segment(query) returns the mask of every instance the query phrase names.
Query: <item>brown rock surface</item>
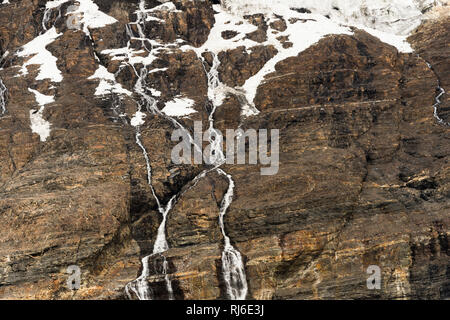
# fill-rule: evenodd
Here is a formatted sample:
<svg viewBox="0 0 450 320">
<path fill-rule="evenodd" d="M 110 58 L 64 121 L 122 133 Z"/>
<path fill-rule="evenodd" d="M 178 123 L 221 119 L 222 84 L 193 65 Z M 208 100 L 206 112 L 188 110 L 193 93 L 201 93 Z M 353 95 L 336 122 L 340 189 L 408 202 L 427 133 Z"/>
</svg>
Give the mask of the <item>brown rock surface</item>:
<svg viewBox="0 0 450 320">
<path fill-rule="evenodd" d="M 409 39 L 417 53 L 404 54 L 365 32 L 356 30 L 354 34 L 329 36 L 294 57 L 281 61 L 258 88 L 254 104 L 261 113 L 248 119 L 240 116 L 242 96 L 231 91 L 215 114 L 215 126 L 223 131 L 228 128 L 280 129 L 280 168 L 275 176 L 260 176 L 260 165 L 224 165 L 223 170 L 232 175 L 235 185 L 233 201 L 225 217 L 225 230 L 244 261 L 249 290 L 247 298 L 262 299 L 446 299 L 450 298 L 449 260 L 450 204 L 449 127 L 439 125 L 433 115 L 437 82 L 450 91 L 448 42 L 450 24 L 444 19 L 425 22 Z M 29 66 L 27 76 L 16 76 L 25 59 L 13 53 L 42 32 L 41 20 L 45 1 L 13 1 L 0 7 L 0 56 L 8 50 L 0 75 L 7 89 L 7 111 L 0 120 L 0 299 L 125 299 L 124 286 L 141 275 L 141 258 L 151 253 L 162 218 L 148 181 L 148 169 L 142 149 L 136 142 L 136 130 L 129 121 L 143 103 L 135 87 L 141 64 L 134 69 L 103 50 L 127 47 L 128 40 L 125 25 L 136 19 L 136 2 L 95 0 L 102 11 L 117 19 L 116 23 L 90 30 L 91 38 L 81 31 L 68 30 L 63 20 L 54 15 L 49 21 L 63 34 L 46 48 L 57 58 L 57 65 L 64 78 L 59 84 L 36 80 L 38 66 Z M 192 181 L 207 165 L 175 165 L 171 160 L 173 122 L 167 117 L 142 110 L 146 115 L 139 137 L 150 159 L 153 189 L 164 206 L 173 195 L 181 195 L 168 215 L 166 234 L 170 249 L 163 253 L 169 264 L 168 271 L 176 299 L 226 299 L 221 258 L 224 242 L 217 218 L 229 181 L 213 170 L 193 185 Z M 202 46 L 215 22 L 212 1 L 176 0 L 176 10 L 157 10 L 144 25 L 144 34 L 156 41 L 158 50 L 145 78 L 147 87 L 159 90 L 158 108 L 180 96 L 193 100 L 194 115 L 176 119 L 192 133 L 194 120 L 202 121 L 206 129 L 210 110 L 206 72 L 211 66 L 211 55 L 205 54 L 202 62 L 192 50 L 180 50 L 180 45 Z M 281 17 L 269 25 L 261 14 L 245 17 L 259 29 L 246 37 L 257 42 L 249 54 L 242 47 L 218 53 L 220 81 L 231 87 L 240 87 L 277 53 L 275 47 L 263 45 L 271 29 L 285 31 L 287 22 Z M 55 97 L 55 101 L 45 106 L 43 117 L 51 123 L 51 135 L 44 143 L 30 128 L 30 111 L 39 108 L 30 88 Z M 100 80 L 87 79 L 103 65 L 131 95 L 94 95 Z M 161 273 L 161 254 L 151 257 L 149 281 L 158 299 L 168 299 Z M 382 271 L 382 290 L 367 290 L 367 266 L 378 265 Z M 82 280 L 80 291 L 72 291 L 66 287 L 68 265 L 80 265 Z M 444 120 L 450 121 L 449 97 L 445 94 L 439 113 Z M 130 48 L 139 49 L 141 41 L 130 40 Z M 148 9 L 161 4 L 157 1 L 147 1 Z"/>
</svg>

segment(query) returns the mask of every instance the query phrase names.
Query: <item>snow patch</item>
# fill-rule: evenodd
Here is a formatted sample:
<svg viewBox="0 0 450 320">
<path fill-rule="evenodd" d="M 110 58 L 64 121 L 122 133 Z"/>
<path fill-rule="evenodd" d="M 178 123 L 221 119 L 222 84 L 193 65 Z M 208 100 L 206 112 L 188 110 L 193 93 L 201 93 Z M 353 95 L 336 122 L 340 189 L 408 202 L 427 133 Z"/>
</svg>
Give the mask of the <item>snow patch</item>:
<svg viewBox="0 0 450 320">
<path fill-rule="evenodd" d="M 407 42 L 407 36 L 397 35 L 390 33 L 385 32 L 367 27 L 363 26 L 357 26 L 358 28 L 363 30 L 375 37 L 379 39 L 383 42 L 391 45 L 397 48 L 398 51 L 401 52 L 406 53 L 410 53 L 414 51 L 410 43 Z"/>
<path fill-rule="evenodd" d="M 53 54 L 45 48 L 63 34 L 57 32 L 54 26 L 52 28 L 23 46 L 22 50 L 18 54 L 19 57 L 23 57 L 33 55 L 33 57 L 27 60 L 22 67 L 20 72 L 23 76 L 28 74 L 27 66 L 32 65 L 40 65 L 39 73 L 35 80 L 40 80 L 49 79 L 54 82 L 61 82 L 63 78 L 61 73 L 57 66 L 57 58 L 52 55 Z"/>
<path fill-rule="evenodd" d="M 193 107 L 195 103 L 192 99 L 186 98 L 175 98 L 175 99 L 166 103 L 164 109 L 160 110 L 168 116 L 175 117 L 184 117 L 197 112 L 196 110 L 191 107 Z"/>
<path fill-rule="evenodd" d="M 114 74 L 110 73 L 104 66 L 100 65 L 93 75 L 88 78 L 89 79 L 103 79 L 107 80 L 114 81 L 116 80 Z"/>
<path fill-rule="evenodd" d="M 142 112 L 141 111 L 137 111 L 131 120 L 131 125 L 135 127 L 143 125 L 145 122 L 144 118 L 147 116 Z"/>
<path fill-rule="evenodd" d="M 153 88 L 148 89 L 150 90 L 151 94 L 155 97 L 159 97 L 161 96 L 161 92 L 160 91 Z"/>
<path fill-rule="evenodd" d="M 52 103 L 55 101 L 53 96 L 44 95 L 37 91 L 29 88 L 29 92 L 32 92 L 35 96 L 36 101 L 40 107 L 38 110 L 30 110 L 30 116 L 31 128 L 32 132 L 38 134 L 42 142 L 45 142 L 50 135 L 50 128 L 51 124 L 43 118 L 43 113 L 46 104 Z"/>
<path fill-rule="evenodd" d="M 130 96 L 133 94 L 121 86 L 121 84 L 117 83 L 114 74 L 110 73 L 104 66 L 100 65 L 93 75 L 88 78 L 89 80 L 94 79 L 100 79 L 100 83 L 96 89 L 95 96 L 110 94 L 110 93 L 123 94 Z"/>
<path fill-rule="evenodd" d="M 36 90 L 28 88 L 29 92 L 30 92 L 34 93 L 36 102 L 37 102 L 40 107 L 44 106 L 47 104 L 54 102 L 54 96 L 50 96 L 42 94 Z"/>
<path fill-rule="evenodd" d="M 286 31 L 275 34 L 269 31 L 268 36 L 267 45 L 272 45 L 279 51 L 276 55 L 266 63 L 262 69 L 255 75 L 246 81 L 242 88 L 246 94 L 247 101 L 252 105 L 257 92 L 257 89 L 264 79 L 266 75 L 275 71 L 275 67 L 277 63 L 286 59 L 297 55 L 319 41 L 325 36 L 333 34 L 344 34 L 351 35 L 352 33 L 347 27 L 343 27 L 320 15 L 315 15 L 307 19 L 315 19 L 304 22 L 300 19 L 294 23 L 288 23 Z M 284 48 L 282 44 L 276 39 L 281 36 L 288 36 L 290 41 L 293 45 L 289 48 Z M 290 16 L 284 15 L 285 19 L 294 18 L 305 18 L 303 14 L 297 13 L 292 10 Z M 243 115 L 250 115 L 254 113 L 252 109 L 243 109 Z"/>
<path fill-rule="evenodd" d="M 157 11 L 162 11 L 179 12 L 183 12 L 180 10 L 176 9 L 176 7 L 174 3 L 170 1 L 167 1 L 167 2 L 152 8 L 144 11 L 144 12 L 149 13 L 153 13 Z"/>
<path fill-rule="evenodd" d="M 272 8 L 269 12 L 267 18 L 269 24 L 278 19 L 273 13 L 280 14 L 287 21 L 287 29 L 283 32 L 272 33 L 270 28 L 267 33 L 268 40 L 261 44 L 245 38 L 247 33 L 255 31 L 256 27 L 245 20 L 238 15 L 234 15 L 219 5 L 214 5 L 216 23 L 210 32 L 208 40 L 199 48 L 195 48 L 191 46 L 183 46 L 181 50 L 194 50 L 200 58 L 202 52 L 209 51 L 217 54 L 222 51 L 233 49 L 243 46 L 248 50 L 257 45 L 273 46 L 279 51 L 257 74 L 247 80 L 242 87 L 248 104 L 242 108 L 242 114 L 245 116 L 257 115 L 258 111 L 253 104 L 257 89 L 264 79 L 267 74 L 275 71 L 275 65 L 279 62 L 293 56 L 295 56 L 317 42 L 325 36 L 332 34 L 353 34 L 348 27 L 344 27 L 319 14 L 306 14 L 295 11 L 284 5 L 279 4 L 278 8 Z M 238 32 L 237 36 L 228 40 L 222 39 L 222 31 L 231 30 Z M 287 36 L 293 44 L 291 48 L 284 48 L 282 44 L 278 39 L 281 36 Z M 254 13 L 260 12 L 261 8 L 253 5 L 249 4 Z M 222 92 L 227 88 L 222 88 L 218 93 Z M 217 97 L 218 102 L 222 97 Z"/>
<path fill-rule="evenodd" d="M 246 38 L 246 34 L 256 31 L 257 27 L 250 23 L 246 20 L 225 10 L 219 5 L 214 5 L 213 7 L 217 14 L 215 14 L 215 23 L 212 29 L 211 29 L 207 40 L 201 47 L 197 48 L 187 45 L 181 47 L 180 49 L 185 51 L 188 50 L 194 50 L 199 55 L 206 50 L 217 54 L 222 51 L 236 48 L 240 46 L 251 47 L 261 44 Z M 229 30 L 239 33 L 233 39 L 226 39 L 222 38 L 222 32 Z"/>
<path fill-rule="evenodd" d="M 56 8 L 69 1 L 70 0 L 55 0 L 51 1 L 47 1 L 46 5 L 46 9 L 52 9 Z"/>
<path fill-rule="evenodd" d="M 80 14 L 81 17 L 79 22 L 83 25 L 83 31 L 89 36 L 89 28 L 101 28 L 106 26 L 117 22 L 116 19 L 106 14 L 99 10 L 98 6 L 91 0 L 78 0 L 79 5 L 77 10 L 67 13 L 71 15 L 75 15 Z"/>
<path fill-rule="evenodd" d="M 95 94 L 96 96 L 110 94 L 110 93 L 123 94 L 130 96 L 132 95 L 132 93 L 126 89 L 125 89 L 118 83 L 113 83 L 109 81 L 105 80 L 102 79 L 99 84 L 96 90 Z"/>
<path fill-rule="evenodd" d="M 263 13 L 267 15 L 278 14 L 283 15 L 287 8 L 298 9 L 304 11 L 304 9 L 308 10 L 313 14 L 319 14 L 325 16 L 329 16 L 331 20 L 339 22 L 346 25 L 357 26 L 359 25 L 384 32 L 400 35 L 407 35 L 417 27 L 425 16 L 422 12 L 431 7 L 443 5 L 445 1 L 437 0 L 319 0 L 256 0 L 252 1 L 232 0 L 224 0 L 224 5 L 229 11 L 242 16 L 246 14 L 259 13 Z"/>
<path fill-rule="evenodd" d="M 132 65 L 141 64 L 145 65 L 149 65 L 158 58 L 156 55 L 148 53 L 148 55 L 142 56 L 147 52 L 143 50 L 137 50 L 127 47 L 112 49 L 106 49 L 100 53 L 110 55 L 112 58 L 112 60 L 124 61 Z"/>
</svg>

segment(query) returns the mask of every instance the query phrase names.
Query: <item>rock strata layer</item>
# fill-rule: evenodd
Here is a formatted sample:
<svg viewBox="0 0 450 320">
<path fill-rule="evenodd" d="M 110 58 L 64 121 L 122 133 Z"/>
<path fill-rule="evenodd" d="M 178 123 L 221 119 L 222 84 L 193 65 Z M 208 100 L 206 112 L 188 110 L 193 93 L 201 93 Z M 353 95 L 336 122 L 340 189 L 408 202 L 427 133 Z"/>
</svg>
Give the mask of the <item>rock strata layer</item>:
<svg viewBox="0 0 450 320">
<path fill-rule="evenodd" d="M 233 201 L 225 216 L 225 229 L 235 248 L 242 254 L 251 299 L 450 299 L 450 165 L 450 127 L 438 123 L 433 115 L 437 83 L 450 92 L 449 19 L 435 19 L 425 22 L 407 38 L 416 52 L 403 53 L 363 30 L 354 29 L 352 34 L 328 35 L 297 55 L 281 60 L 257 88 L 254 104 L 260 113 L 246 118 L 240 114 L 246 102 L 239 89 L 280 52 L 267 41 L 269 32 L 283 32 L 291 22 L 280 17 L 269 23 L 261 13 L 242 18 L 255 28 L 244 37 L 255 45 L 249 50 L 242 46 L 219 52 L 219 80 L 231 89 L 214 115 L 216 129 L 280 129 L 279 170 L 275 176 L 261 176 L 261 165 L 225 165 L 221 168 L 233 177 L 235 185 Z M 6 111 L 0 118 L 0 299 L 126 299 L 124 286 L 142 273 L 141 257 L 151 254 L 162 218 L 150 186 L 145 158 L 136 140 L 136 128 L 129 124 L 143 102 L 135 87 L 142 64 L 124 64 L 119 55 L 111 55 L 107 50 L 127 47 L 139 52 L 142 39 L 130 39 L 127 33 L 127 23 L 137 36 L 138 26 L 129 23 L 137 19 L 138 1 L 93 1 L 101 11 L 117 21 L 100 28 L 89 28 L 89 33 L 68 28 L 63 16 L 72 0 L 53 10 L 48 23 L 61 34 L 45 48 L 53 55 L 63 81 L 38 80 L 39 65 L 29 65 L 27 75 L 19 72 L 29 57 L 19 56 L 22 47 L 44 32 L 42 24 L 46 0 L 13 1 L 0 5 L 0 55 L 5 57 L 0 64 L 0 78 L 5 85 Z M 173 123 L 165 116 L 145 111 L 145 123 L 139 127 L 142 143 L 150 159 L 154 192 L 165 205 L 173 195 L 183 193 L 167 216 L 166 235 L 170 249 L 164 253 L 176 299 L 227 299 L 221 259 L 224 241 L 219 225 L 219 210 L 230 181 L 212 170 L 194 185 L 190 183 L 207 165 L 175 165 L 171 160 Z M 216 22 L 212 1 L 176 0 L 155 9 L 144 23 L 143 33 L 151 42 L 154 59 L 145 78 L 147 86 L 158 91 L 156 107 L 161 110 L 176 99 L 190 99 L 194 113 L 176 120 L 192 133 L 195 121 L 202 121 L 204 129 L 209 127 L 208 72 L 213 66 L 212 54 L 197 55 L 194 50 L 205 44 Z M 50 123 L 50 135 L 45 141 L 30 128 L 30 118 L 40 107 L 31 89 L 55 98 L 43 108 L 42 118 Z M 159 299 L 168 299 L 157 256 L 151 257 L 148 281 Z M 92 77 L 100 67 L 115 76 L 116 84 L 131 94 L 115 94 L 113 90 L 96 96 L 100 80 Z M 381 290 L 367 290 L 367 269 L 371 264 L 381 267 Z M 68 265 L 81 267 L 81 288 L 75 291 L 66 287 Z M 450 122 L 450 98 L 444 94 L 438 112 L 443 121 Z M 225 40 L 239 36 L 231 28 L 220 35 Z M 293 39 L 280 37 L 283 48 L 291 48 Z M 161 5 L 160 1 L 146 1 L 147 10 Z"/>
</svg>

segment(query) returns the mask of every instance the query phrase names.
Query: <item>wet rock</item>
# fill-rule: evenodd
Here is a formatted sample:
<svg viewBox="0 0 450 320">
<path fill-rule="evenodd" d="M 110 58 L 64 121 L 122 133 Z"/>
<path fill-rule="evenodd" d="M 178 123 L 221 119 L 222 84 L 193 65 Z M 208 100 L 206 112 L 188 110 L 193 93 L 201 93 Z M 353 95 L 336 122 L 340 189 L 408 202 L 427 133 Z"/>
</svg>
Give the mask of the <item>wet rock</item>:
<svg viewBox="0 0 450 320">
<path fill-rule="evenodd" d="M 449 128 L 438 124 L 433 115 L 438 80 L 447 91 L 450 84 L 448 65 L 448 19 L 431 20 L 421 25 L 409 39 L 419 55 L 405 54 L 365 32 L 356 30 L 353 35 L 329 35 L 299 54 L 279 62 L 258 88 L 254 103 L 260 114 L 245 118 L 240 113 L 247 102 L 239 88 L 279 52 L 272 46 L 264 46 L 268 32 L 284 32 L 290 20 L 278 16 L 269 23 L 261 13 L 244 18 L 259 28 L 246 37 L 261 44 L 247 50 L 241 47 L 219 53 L 219 79 L 231 88 L 213 116 L 216 129 L 278 129 L 280 133 L 279 167 L 276 176 L 261 176 L 261 165 L 227 165 L 221 166 L 234 180 L 233 201 L 224 216 L 225 231 L 243 258 L 249 290 L 248 299 L 449 299 L 448 271 L 450 207 L 449 192 Z M 18 73 L 27 58 L 13 54 L 42 32 L 43 1 L 14 2 L 0 6 L 0 55 L 8 51 L 0 76 L 7 89 L 7 111 L 0 121 L 0 299 L 126 299 L 124 287 L 142 273 L 141 258 L 152 253 L 162 216 L 157 203 L 164 207 L 173 196 L 179 195 L 167 217 L 166 234 L 170 250 L 151 257 L 148 282 L 158 300 L 169 298 L 161 266 L 164 259 L 169 263 L 167 271 L 176 299 L 227 299 L 221 257 L 225 241 L 219 225 L 219 212 L 230 182 L 213 170 L 194 183 L 193 179 L 210 165 L 173 164 L 170 153 L 177 142 L 170 138 L 177 125 L 163 114 L 146 110 L 143 98 L 135 88 L 143 63 L 129 64 L 129 57 L 108 55 L 104 50 L 130 47 L 146 58 L 141 39 L 128 39 L 126 25 L 136 19 L 137 1 L 95 1 L 99 8 L 118 22 L 86 32 L 68 30 L 64 20 L 53 13 L 49 22 L 63 35 L 47 46 L 62 74 L 63 81 L 36 80 L 40 66 L 30 65 L 26 76 Z M 208 116 L 211 111 L 206 73 L 211 70 L 214 56 L 206 51 L 201 58 L 181 45 L 202 46 L 215 22 L 212 1 L 176 0 L 174 10 L 156 10 L 143 25 L 143 32 L 152 42 L 154 56 L 145 79 L 145 93 L 157 100 L 156 108 L 163 109 L 168 102 L 181 97 L 192 100 L 195 113 L 175 119 L 193 135 L 194 121 L 201 121 L 203 128 L 209 127 Z M 30 113 L 40 108 L 29 87 L 55 99 L 46 105 L 41 117 L 50 123 L 50 137 L 44 142 L 30 128 Z M 130 95 L 110 93 L 95 95 L 100 79 L 89 79 L 102 65 Z M 382 272 L 382 290 L 367 290 L 367 266 L 378 265 Z M 81 289 L 75 292 L 66 287 L 68 265 L 81 267 Z M 139 109 L 146 115 L 138 129 L 129 124 Z M 448 119 L 448 94 L 439 109 L 441 118 Z M 281 35 L 278 40 L 287 49 L 293 40 Z M 158 1 L 146 1 L 147 10 L 162 4 Z M 230 40 L 237 34 L 229 29 L 221 35 Z M 307 14 L 307 8 L 293 8 Z M 134 24 L 133 35 L 140 33 Z"/>
</svg>

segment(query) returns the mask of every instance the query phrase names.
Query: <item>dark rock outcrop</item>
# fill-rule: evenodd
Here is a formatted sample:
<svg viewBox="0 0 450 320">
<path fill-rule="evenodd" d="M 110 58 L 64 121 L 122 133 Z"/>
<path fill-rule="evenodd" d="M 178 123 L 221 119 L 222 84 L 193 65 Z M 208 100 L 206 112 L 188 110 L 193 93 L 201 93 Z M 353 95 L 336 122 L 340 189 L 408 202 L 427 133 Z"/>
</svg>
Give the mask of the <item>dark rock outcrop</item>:
<svg viewBox="0 0 450 320">
<path fill-rule="evenodd" d="M 450 295 L 449 263 L 450 187 L 450 128 L 438 124 L 433 114 L 438 79 L 443 88 L 450 90 L 448 42 L 450 25 L 445 19 L 427 21 L 408 38 L 417 53 L 405 54 L 363 31 L 355 30 L 353 35 L 329 35 L 296 56 L 280 61 L 258 88 L 254 104 L 261 113 L 251 117 L 241 117 L 242 95 L 231 91 L 215 113 L 215 126 L 224 132 L 226 128 L 280 129 L 280 165 L 278 175 L 260 176 L 260 165 L 223 165 L 223 169 L 233 177 L 235 185 L 233 201 L 225 217 L 225 230 L 243 257 L 249 289 L 248 299 L 449 299 Z M 14 53 L 43 31 L 41 22 L 45 1 L 16 1 L 0 6 L 0 57 L 8 50 L 0 76 L 7 88 L 7 113 L 0 117 L 0 299 L 125 299 L 124 286 L 141 274 L 141 258 L 151 253 L 162 218 L 148 182 L 148 169 L 140 146 L 136 144 L 136 129 L 130 125 L 130 119 L 143 104 L 135 88 L 141 65 L 135 68 L 103 50 L 130 47 L 138 51 L 141 40 L 127 38 L 126 24 L 136 19 L 136 1 L 94 1 L 100 9 L 118 21 L 101 28 L 93 28 L 88 36 L 81 30 L 69 30 L 56 14 L 51 21 L 62 35 L 47 46 L 63 75 L 63 82 L 37 81 L 38 66 L 29 66 L 27 75 L 17 76 L 24 59 Z M 213 170 L 192 186 L 192 179 L 209 166 L 203 165 L 175 165 L 171 160 L 173 123 L 165 116 L 144 111 L 146 123 L 140 127 L 142 145 L 150 156 L 153 190 L 164 205 L 173 195 L 182 194 L 168 216 L 166 233 L 170 249 L 164 252 L 176 299 L 226 299 L 221 258 L 224 240 L 218 222 L 219 210 L 229 182 Z M 159 91 L 157 108 L 181 96 L 191 99 L 196 113 L 177 120 L 192 133 L 194 120 L 201 121 L 207 129 L 210 109 L 206 71 L 212 66 L 212 57 L 205 53 L 203 61 L 191 50 L 180 49 L 181 44 L 199 48 L 206 40 L 215 22 L 212 1 L 173 0 L 176 10 L 159 10 L 144 25 L 144 31 L 158 50 L 145 78 L 147 86 Z M 265 45 L 268 31 L 284 31 L 288 22 L 281 17 L 270 23 L 257 14 L 245 18 L 259 28 L 246 36 L 256 42 L 250 53 L 241 47 L 219 53 L 219 78 L 227 87 L 240 87 L 278 53 L 272 45 Z M 51 123 L 51 135 L 45 143 L 30 128 L 30 111 L 39 107 L 30 88 L 54 97 L 55 101 L 46 105 L 42 116 Z M 103 65 L 131 95 L 95 95 L 99 79 L 87 79 Z M 153 272 L 148 279 L 161 299 L 166 299 L 158 254 L 149 261 Z M 82 285 L 79 291 L 68 290 L 66 268 L 74 263 L 82 269 Z M 382 271 L 382 290 L 367 290 L 367 266 L 378 265 Z M 450 121 L 449 97 L 445 94 L 438 112 L 445 121 Z M 156 8 L 160 1 L 147 1 L 147 8 Z M 223 39 L 233 39 L 236 33 L 222 33 Z M 289 39 L 279 39 L 288 47 Z"/>
</svg>

